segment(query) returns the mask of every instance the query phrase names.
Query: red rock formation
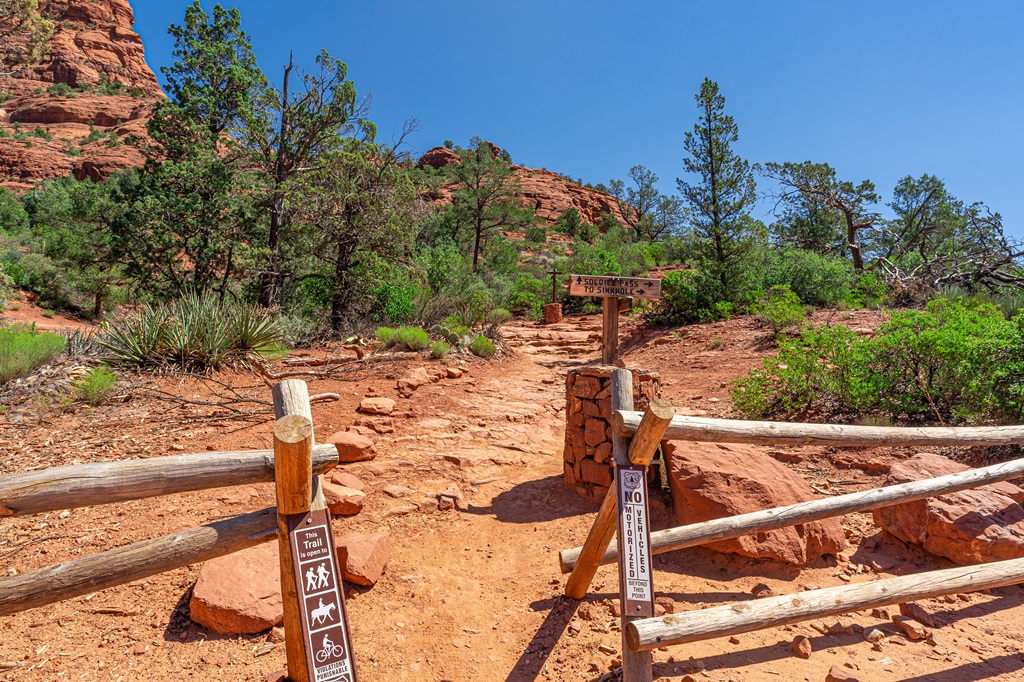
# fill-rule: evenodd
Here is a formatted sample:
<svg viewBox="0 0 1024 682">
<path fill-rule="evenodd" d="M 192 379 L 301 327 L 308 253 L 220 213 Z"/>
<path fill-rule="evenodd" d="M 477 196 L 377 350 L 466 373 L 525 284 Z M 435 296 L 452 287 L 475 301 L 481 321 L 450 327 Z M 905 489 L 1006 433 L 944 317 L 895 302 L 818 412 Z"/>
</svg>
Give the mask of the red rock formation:
<svg viewBox="0 0 1024 682">
<path fill-rule="evenodd" d="M 614 197 L 582 186 L 554 172 L 512 164 L 512 171 L 521 187 L 520 195 L 525 205 L 534 208 L 536 215 L 552 225 L 562 213 L 571 207 L 576 207 L 585 223 L 598 224 L 602 213 L 610 213 L 620 224 L 625 224 L 617 201 Z M 440 168 L 452 163 L 460 163 L 456 153 L 444 147 L 435 147 L 424 154 L 417 163 L 421 167 L 428 166 Z M 441 187 L 434 199 L 442 203 L 450 201 L 453 185 Z M 491 144 L 494 154 L 500 153 L 500 149 Z"/>
<path fill-rule="evenodd" d="M 118 169 L 143 163 L 143 154 L 124 142 L 127 135 L 143 136 L 152 105 L 162 96 L 156 77 L 146 63 L 141 38 L 132 29 L 134 17 L 127 0 L 50 0 L 42 9 L 53 20 L 55 29 L 48 54 L 37 64 L 25 69 L 6 64 L 12 75 L 0 78 L 0 89 L 8 98 L 0 112 L 0 184 L 18 190 L 29 189 L 41 180 L 73 174 L 80 179 L 104 180 Z M 60 82 L 69 85 L 76 92 L 50 94 L 47 89 Z"/>
</svg>

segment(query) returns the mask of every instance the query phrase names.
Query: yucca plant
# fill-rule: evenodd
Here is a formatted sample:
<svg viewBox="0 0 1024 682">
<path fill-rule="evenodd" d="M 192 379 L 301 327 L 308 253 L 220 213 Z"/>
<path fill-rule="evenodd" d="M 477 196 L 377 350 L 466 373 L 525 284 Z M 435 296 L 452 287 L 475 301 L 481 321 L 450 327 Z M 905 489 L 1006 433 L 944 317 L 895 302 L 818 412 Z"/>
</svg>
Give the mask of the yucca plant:
<svg viewBox="0 0 1024 682">
<path fill-rule="evenodd" d="M 252 305 L 223 303 L 212 293 L 188 293 L 178 300 L 161 307 L 147 307 L 118 324 L 105 326 L 101 343 L 111 354 L 110 362 L 125 364 L 150 365 L 174 364 L 192 370 L 218 369 L 223 364 L 233 362 L 249 362 L 281 348 L 282 332 L 268 311 Z"/>
</svg>

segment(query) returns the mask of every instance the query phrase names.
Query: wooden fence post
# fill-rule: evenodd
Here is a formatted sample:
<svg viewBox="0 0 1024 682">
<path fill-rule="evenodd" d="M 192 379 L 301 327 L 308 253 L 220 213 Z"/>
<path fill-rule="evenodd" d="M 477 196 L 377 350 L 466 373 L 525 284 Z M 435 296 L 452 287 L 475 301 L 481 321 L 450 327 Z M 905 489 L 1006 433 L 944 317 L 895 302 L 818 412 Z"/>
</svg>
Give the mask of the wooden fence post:
<svg viewBox="0 0 1024 682">
<path fill-rule="evenodd" d="M 586 594 L 605 552 L 615 533 L 617 501 L 615 485 L 613 481 L 578 557 L 574 557 L 574 566 L 565 588 L 565 594 L 573 599 L 582 599 Z M 651 402 L 629 447 L 628 458 L 633 465 L 648 466 L 657 452 L 663 434 L 674 415 L 674 409 L 668 401 L 657 399 Z M 567 572 L 563 563 L 563 573 Z"/>
<path fill-rule="evenodd" d="M 621 642 L 622 676 L 623 682 L 652 682 L 653 655 L 649 652 L 637 652 L 627 647 L 626 634 L 627 625 L 640 618 L 629 613 L 626 607 L 628 588 L 625 572 L 620 561 L 619 583 L 622 637 Z M 611 381 L 611 410 L 631 410 L 633 405 L 632 372 L 624 369 L 618 369 L 612 372 Z M 612 442 L 617 481 L 619 466 L 630 466 L 629 455 L 630 439 L 615 435 Z M 613 298 L 605 298 L 606 310 L 610 300 L 617 322 L 617 301 Z M 621 495 L 616 493 L 616 498 L 621 508 Z M 620 520 L 619 528 L 620 534 L 622 529 Z M 619 508 L 620 517 L 623 511 Z"/>
</svg>

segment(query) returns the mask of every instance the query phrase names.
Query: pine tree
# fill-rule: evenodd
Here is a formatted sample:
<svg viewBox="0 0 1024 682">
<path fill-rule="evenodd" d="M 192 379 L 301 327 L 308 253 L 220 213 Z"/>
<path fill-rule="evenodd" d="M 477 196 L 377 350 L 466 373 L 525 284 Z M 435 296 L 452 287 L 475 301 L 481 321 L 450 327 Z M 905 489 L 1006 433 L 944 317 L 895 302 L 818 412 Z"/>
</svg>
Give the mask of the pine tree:
<svg viewBox="0 0 1024 682">
<path fill-rule="evenodd" d="M 718 84 L 706 78 L 695 98 L 701 115 L 692 132 L 685 133 L 684 147 L 690 156 L 684 160 L 684 171 L 697 177 L 695 184 L 678 178 L 677 185 L 683 198 L 689 205 L 705 266 L 723 288 L 722 294 L 728 296 L 733 293 L 742 267 L 742 262 L 753 241 L 752 227 L 757 222 L 749 219 L 748 212 L 756 200 L 755 180 L 749 162 L 732 152 L 731 143 L 738 141 L 738 128 L 732 117 L 724 113 L 725 98 L 720 94 Z"/>
</svg>

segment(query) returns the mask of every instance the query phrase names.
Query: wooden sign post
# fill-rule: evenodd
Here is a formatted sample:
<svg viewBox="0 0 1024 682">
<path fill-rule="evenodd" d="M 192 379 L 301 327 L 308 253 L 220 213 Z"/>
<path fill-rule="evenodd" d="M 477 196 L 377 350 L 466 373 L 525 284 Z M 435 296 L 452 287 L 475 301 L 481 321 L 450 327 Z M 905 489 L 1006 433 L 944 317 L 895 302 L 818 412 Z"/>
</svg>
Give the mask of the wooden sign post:
<svg viewBox="0 0 1024 682">
<path fill-rule="evenodd" d="M 313 431 L 307 386 L 303 381 L 292 380 L 279 383 L 274 388 L 275 412 L 278 418 L 274 428 L 274 459 L 277 505 L 277 520 L 288 679 L 292 682 L 357 682 L 356 672 L 344 598 L 344 590 L 330 523 L 330 517 L 323 494 L 321 477 L 313 477 L 312 465 Z"/>
<path fill-rule="evenodd" d="M 572 274 L 570 278 L 570 295 L 584 297 L 601 297 L 603 302 L 602 364 L 614 364 L 618 357 L 618 318 L 621 308 L 621 300 L 635 298 L 656 300 L 661 298 L 661 280 L 644 278 L 625 278 L 610 276 L 589 276 Z"/>
</svg>

